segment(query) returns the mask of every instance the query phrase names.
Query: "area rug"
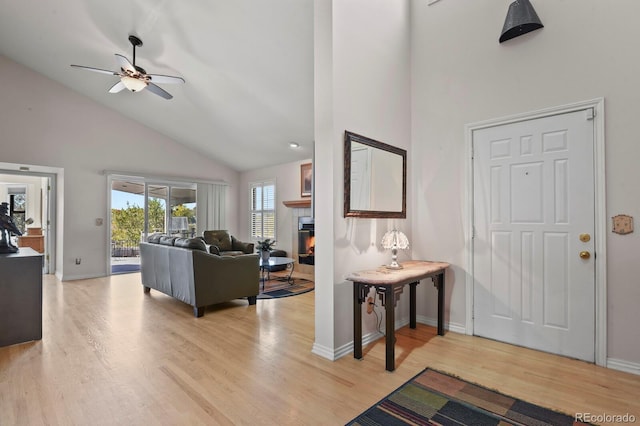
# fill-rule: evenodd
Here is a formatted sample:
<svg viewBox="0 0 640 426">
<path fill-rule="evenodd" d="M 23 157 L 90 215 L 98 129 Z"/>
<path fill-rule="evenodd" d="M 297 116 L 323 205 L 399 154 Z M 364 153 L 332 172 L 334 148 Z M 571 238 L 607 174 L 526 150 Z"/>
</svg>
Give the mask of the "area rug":
<svg viewBox="0 0 640 426">
<path fill-rule="evenodd" d="M 286 281 L 276 279 L 272 279 L 265 282 L 264 291 L 262 281 L 260 284 L 260 294 L 258 295 L 258 299 L 270 299 L 294 296 L 312 291 L 314 288 L 314 282 L 303 278 L 293 278 L 293 285 Z"/>
<path fill-rule="evenodd" d="M 140 264 L 121 264 L 119 265 L 113 265 L 111 266 L 112 274 L 119 274 L 126 273 L 139 272 L 140 270 Z"/>
<path fill-rule="evenodd" d="M 427 368 L 419 374 L 353 420 L 348 425 L 386 426 L 391 425 L 581 425 L 586 423 L 576 422 L 573 417 L 514 398 L 432 369 Z"/>
</svg>

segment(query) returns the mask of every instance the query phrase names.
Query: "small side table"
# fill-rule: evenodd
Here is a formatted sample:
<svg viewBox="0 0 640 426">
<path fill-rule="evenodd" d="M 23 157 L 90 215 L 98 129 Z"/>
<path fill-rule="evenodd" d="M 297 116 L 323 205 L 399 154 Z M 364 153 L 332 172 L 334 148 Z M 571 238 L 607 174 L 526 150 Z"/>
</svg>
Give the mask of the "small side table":
<svg viewBox="0 0 640 426">
<path fill-rule="evenodd" d="M 269 267 L 274 266 L 278 266 L 285 265 L 289 270 L 289 274 L 286 278 L 282 279 L 287 282 L 291 285 L 293 284 L 292 275 L 294 269 L 294 265 L 295 261 L 293 258 L 283 257 L 270 257 L 268 261 L 265 264 L 260 256 L 259 261 L 259 265 L 261 272 L 261 279 L 264 291 L 265 280 L 266 281 L 270 279 L 270 271 Z M 266 277 L 264 276 L 266 271 Z"/>
<path fill-rule="evenodd" d="M 444 279 L 445 271 L 450 265 L 444 262 L 412 261 L 402 263 L 403 268 L 394 270 L 382 267 L 376 269 L 352 273 L 346 279 L 353 282 L 353 299 L 354 354 L 354 358 L 362 359 L 362 306 L 371 288 L 374 288 L 385 308 L 386 320 L 385 324 L 386 332 L 386 370 L 391 371 L 395 370 L 395 307 L 405 285 L 410 284 L 410 328 L 416 328 L 416 287 L 422 279 L 431 278 L 438 291 L 438 314 L 437 327 L 438 335 L 444 335 Z"/>
</svg>

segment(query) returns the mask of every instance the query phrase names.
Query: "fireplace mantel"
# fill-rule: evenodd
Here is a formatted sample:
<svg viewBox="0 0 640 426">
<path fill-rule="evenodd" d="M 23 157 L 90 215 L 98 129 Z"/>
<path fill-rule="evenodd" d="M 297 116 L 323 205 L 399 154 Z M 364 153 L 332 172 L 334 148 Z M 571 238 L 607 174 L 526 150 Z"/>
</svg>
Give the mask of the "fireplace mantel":
<svg viewBox="0 0 640 426">
<path fill-rule="evenodd" d="M 291 208 L 310 208 L 311 206 L 311 199 L 309 198 L 310 199 L 306 199 L 287 201 L 283 201 L 283 203 L 286 207 Z"/>
</svg>

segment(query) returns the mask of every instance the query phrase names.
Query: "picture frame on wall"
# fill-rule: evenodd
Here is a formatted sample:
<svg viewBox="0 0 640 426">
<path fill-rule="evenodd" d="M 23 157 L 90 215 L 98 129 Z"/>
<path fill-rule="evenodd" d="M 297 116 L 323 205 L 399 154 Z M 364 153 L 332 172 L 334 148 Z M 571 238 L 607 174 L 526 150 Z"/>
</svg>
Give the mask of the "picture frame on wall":
<svg viewBox="0 0 640 426">
<path fill-rule="evenodd" d="M 312 192 L 312 163 L 305 163 L 300 166 L 301 168 L 300 177 L 301 175 L 301 197 L 310 197 Z"/>
</svg>

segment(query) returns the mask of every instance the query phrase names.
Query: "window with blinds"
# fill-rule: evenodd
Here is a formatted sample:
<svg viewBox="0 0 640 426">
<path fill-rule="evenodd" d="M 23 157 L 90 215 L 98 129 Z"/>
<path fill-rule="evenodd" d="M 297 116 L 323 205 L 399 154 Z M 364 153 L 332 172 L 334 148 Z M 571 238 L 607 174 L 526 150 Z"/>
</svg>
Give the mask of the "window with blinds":
<svg viewBox="0 0 640 426">
<path fill-rule="evenodd" d="M 250 206 L 251 210 L 250 215 L 250 235 L 252 240 L 262 240 L 268 238 L 275 239 L 276 232 L 275 225 L 276 221 L 275 186 L 274 182 L 262 182 L 252 183 L 250 187 Z"/>
</svg>

